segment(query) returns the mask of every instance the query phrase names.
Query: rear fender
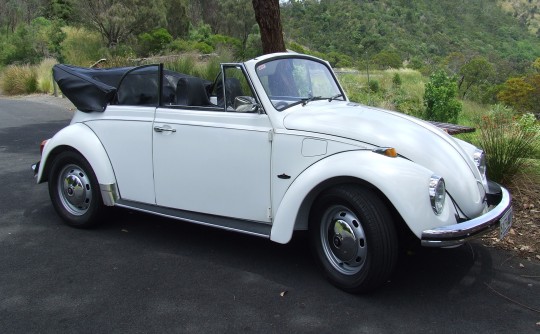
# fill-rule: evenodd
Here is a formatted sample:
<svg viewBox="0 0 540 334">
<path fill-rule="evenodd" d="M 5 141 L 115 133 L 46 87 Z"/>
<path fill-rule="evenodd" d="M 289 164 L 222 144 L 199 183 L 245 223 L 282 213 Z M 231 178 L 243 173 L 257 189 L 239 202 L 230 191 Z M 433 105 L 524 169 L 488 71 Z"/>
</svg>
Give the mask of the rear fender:
<svg viewBox="0 0 540 334">
<path fill-rule="evenodd" d="M 271 240 L 280 243 L 290 242 L 294 229 L 305 229 L 308 225 L 309 212 L 316 197 L 328 187 L 335 185 L 331 180 L 336 180 L 342 184 L 346 178 L 347 183 L 356 183 L 370 186 L 377 189 L 394 207 L 414 234 L 420 238 L 422 231 L 432 227 L 447 225 L 455 221 L 449 198 L 445 202 L 445 207 L 440 215 L 435 215 L 431 207 L 429 195 L 429 180 L 433 174 L 430 170 L 403 158 L 392 158 L 370 151 L 352 151 L 334 155 L 319 161 L 300 174 L 287 190 L 276 212 L 270 236 Z"/>
<path fill-rule="evenodd" d="M 114 171 L 108 156 L 102 144 L 94 132 L 88 127 L 81 123 L 75 123 L 64 128 L 48 140 L 43 150 L 40 164 L 37 176 L 37 184 L 48 181 L 49 170 L 55 157 L 64 150 L 74 150 L 81 154 L 90 164 L 98 181 L 105 206 L 106 205 L 112 206 L 119 197 Z"/>
</svg>

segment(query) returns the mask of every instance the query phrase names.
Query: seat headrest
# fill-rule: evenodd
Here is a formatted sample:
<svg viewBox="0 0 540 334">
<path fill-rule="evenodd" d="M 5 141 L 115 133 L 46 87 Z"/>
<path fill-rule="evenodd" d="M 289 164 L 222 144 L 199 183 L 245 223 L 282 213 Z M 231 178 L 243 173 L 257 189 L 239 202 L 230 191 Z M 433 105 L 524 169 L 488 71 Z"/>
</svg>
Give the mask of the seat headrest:
<svg viewBox="0 0 540 334">
<path fill-rule="evenodd" d="M 178 105 L 195 106 L 207 106 L 211 104 L 209 100 L 203 80 L 199 78 L 193 77 L 183 77 L 178 80 L 176 92 L 177 103 Z"/>
</svg>

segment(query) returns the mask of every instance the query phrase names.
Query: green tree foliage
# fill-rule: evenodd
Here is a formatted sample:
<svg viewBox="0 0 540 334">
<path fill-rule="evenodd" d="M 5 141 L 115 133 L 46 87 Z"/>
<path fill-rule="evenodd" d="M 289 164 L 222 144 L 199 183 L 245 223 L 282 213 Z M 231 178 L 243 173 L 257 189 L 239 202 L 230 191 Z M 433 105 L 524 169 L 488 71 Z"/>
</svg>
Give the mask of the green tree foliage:
<svg viewBox="0 0 540 334">
<path fill-rule="evenodd" d="M 65 36 L 61 29 L 61 22 L 48 20 L 42 17 L 37 17 L 28 24 L 22 24 L 17 27 L 13 34 L 1 37 L 0 42 L 3 47 L 0 50 L 0 63 L 6 64 L 17 63 L 29 63 L 34 64 L 47 57 L 52 57 L 61 58 L 60 49 L 60 45 Z"/>
<path fill-rule="evenodd" d="M 71 0 L 50 0 L 48 4 L 45 7 L 44 13 L 47 18 L 53 20 L 61 20 L 67 22 L 73 19 L 73 6 Z"/>
<path fill-rule="evenodd" d="M 462 106 L 460 102 L 456 99 L 457 91 L 457 85 L 455 79 L 447 76 L 447 75 L 443 70 L 439 70 L 430 76 L 430 81 L 426 84 L 424 98 L 425 111 L 424 118 L 428 120 L 443 122 L 457 123 L 459 113 L 461 112 Z"/>
<path fill-rule="evenodd" d="M 512 107 L 519 112 L 525 112 L 540 113 L 540 58 L 536 58 L 531 64 L 531 70 L 527 75 L 519 77 L 514 77 L 507 80 L 502 86 L 497 95 L 497 99 L 501 102 Z"/>
<path fill-rule="evenodd" d="M 540 73 L 540 57 L 538 58 L 533 62 L 532 67 L 534 71 Z"/>
<path fill-rule="evenodd" d="M 485 58 L 481 56 L 476 56 L 462 66 L 459 71 L 459 74 L 461 77 L 459 81 L 458 88 L 462 98 L 465 98 L 471 89 L 479 86 L 488 84 L 490 79 L 495 73 L 493 64 L 492 64 Z"/>
<path fill-rule="evenodd" d="M 144 32 L 161 27 L 166 26 L 166 19 L 163 0 L 73 0 L 77 2 L 78 16 L 89 26 L 99 31 L 106 42 L 107 47 L 111 48 L 125 42 L 130 38 Z"/>
<path fill-rule="evenodd" d="M 147 56 L 152 54 L 156 54 L 165 49 L 168 44 L 172 42 L 173 38 L 165 28 L 159 28 L 147 33 L 143 33 L 139 35 L 139 39 L 140 55 Z"/>
<path fill-rule="evenodd" d="M 384 50 L 375 55 L 372 59 L 372 63 L 379 69 L 387 69 L 392 68 L 397 69 L 402 67 L 402 61 L 401 57 L 398 52 Z"/>
<path fill-rule="evenodd" d="M 526 81 L 526 77 L 521 77 L 519 78 L 511 78 L 506 81 L 503 87 L 497 96 L 499 101 L 518 110 L 526 110 L 532 107 L 529 101 L 529 97 L 534 91 L 534 87 Z"/>
<path fill-rule="evenodd" d="M 173 38 L 183 38 L 187 36 L 189 32 L 189 26 L 190 22 L 188 17 L 187 8 L 187 0 L 169 0 L 165 1 L 167 28 L 167 30 Z"/>
</svg>

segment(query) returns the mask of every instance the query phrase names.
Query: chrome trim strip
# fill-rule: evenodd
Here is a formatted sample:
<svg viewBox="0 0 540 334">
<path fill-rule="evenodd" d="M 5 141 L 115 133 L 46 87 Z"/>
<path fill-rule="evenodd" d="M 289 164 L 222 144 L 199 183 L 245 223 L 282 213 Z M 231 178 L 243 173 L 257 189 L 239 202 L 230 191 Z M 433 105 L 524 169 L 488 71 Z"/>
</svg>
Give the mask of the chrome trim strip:
<svg viewBox="0 0 540 334">
<path fill-rule="evenodd" d="M 501 218 L 510 210 L 512 210 L 511 203 L 511 197 L 509 192 L 505 188 L 501 187 L 502 197 L 500 202 L 494 208 L 483 215 L 473 219 L 460 223 L 427 230 L 422 232 L 421 242 L 422 246 L 429 247 L 447 247 L 456 246 L 462 244 L 467 240 L 485 233 L 495 228 L 499 227 Z"/>
<path fill-rule="evenodd" d="M 200 225 L 213 227 L 235 232 L 238 232 L 259 237 L 270 238 L 271 226 L 267 223 L 255 221 L 250 221 L 201 213 L 175 209 L 120 199 L 116 202 L 115 206 L 134 210 L 159 216 L 188 222 Z"/>
<path fill-rule="evenodd" d="M 114 206 L 116 203 L 120 198 L 116 184 L 117 183 L 112 183 L 114 184 L 100 184 L 100 189 L 104 205 L 109 206 Z"/>
</svg>

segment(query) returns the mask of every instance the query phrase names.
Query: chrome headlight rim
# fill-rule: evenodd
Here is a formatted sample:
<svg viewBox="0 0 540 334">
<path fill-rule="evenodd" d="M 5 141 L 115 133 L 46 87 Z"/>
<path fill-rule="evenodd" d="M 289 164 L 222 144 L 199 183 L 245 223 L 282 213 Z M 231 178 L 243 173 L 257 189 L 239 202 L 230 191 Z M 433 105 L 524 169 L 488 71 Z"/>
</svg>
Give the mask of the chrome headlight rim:
<svg viewBox="0 0 540 334">
<path fill-rule="evenodd" d="M 486 177 L 487 170 L 486 159 L 484 151 L 480 149 L 476 149 L 474 153 L 473 154 L 473 159 L 482 177 L 485 179 Z"/>
<path fill-rule="evenodd" d="M 446 192 L 445 183 L 443 178 L 435 174 L 431 176 L 429 184 L 429 194 L 431 205 L 433 210 L 436 215 L 440 215 L 444 209 L 444 205 L 446 197 Z"/>
</svg>

